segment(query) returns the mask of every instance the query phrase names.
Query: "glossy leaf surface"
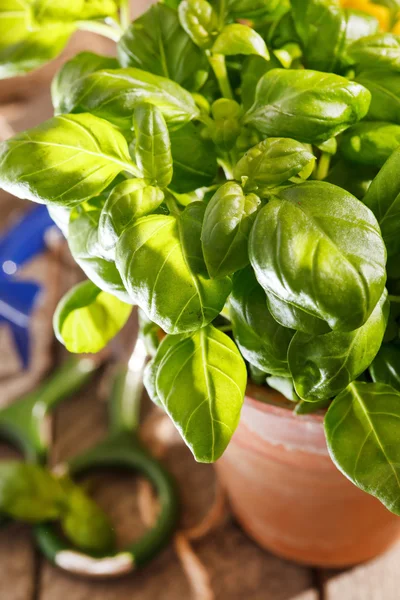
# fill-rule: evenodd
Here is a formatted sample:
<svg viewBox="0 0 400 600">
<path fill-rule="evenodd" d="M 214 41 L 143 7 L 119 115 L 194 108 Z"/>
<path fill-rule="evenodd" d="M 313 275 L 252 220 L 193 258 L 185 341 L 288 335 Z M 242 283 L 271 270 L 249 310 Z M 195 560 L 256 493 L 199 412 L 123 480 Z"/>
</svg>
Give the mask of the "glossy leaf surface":
<svg viewBox="0 0 400 600">
<path fill-rule="evenodd" d="M 389 257 L 396 256 L 400 251 L 400 150 L 396 150 L 387 161 L 373 181 L 363 201 L 372 211 L 378 220 Z"/>
<path fill-rule="evenodd" d="M 226 25 L 218 36 L 213 45 L 212 50 L 215 54 L 230 55 L 239 55 L 237 54 L 250 55 L 254 54 L 261 56 L 267 60 L 269 59 L 269 53 L 266 45 L 262 37 L 253 29 L 245 25 L 236 23 Z"/>
<path fill-rule="evenodd" d="M 138 166 L 141 170 L 144 178 L 149 179 L 152 184 L 162 188 L 167 187 L 171 181 L 173 170 L 170 139 L 166 123 L 161 112 L 156 106 L 149 104 L 143 104 L 136 108 L 134 114 L 134 127 L 136 136 L 135 149 L 135 155 Z"/>
<path fill-rule="evenodd" d="M 367 117 L 371 121 L 388 121 L 393 123 L 400 124 L 400 72 L 378 68 L 363 71 L 357 75 L 356 81 L 369 90 L 371 94 L 371 101 Z"/>
<path fill-rule="evenodd" d="M 315 160 L 314 155 L 301 143 L 288 138 L 268 138 L 250 149 L 239 161 L 236 165 L 234 171 L 235 178 L 240 181 L 242 177 L 248 177 L 246 184 L 246 189 L 253 189 L 277 186 L 306 169 L 311 173 Z"/>
<path fill-rule="evenodd" d="M 186 88 L 192 90 L 198 89 L 206 81 L 208 70 L 208 63 L 204 54 L 195 44 L 180 24 L 177 12 L 165 5 L 158 3 L 150 8 L 146 13 L 132 23 L 130 27 L 123 35 L 118 44 L 118 57 L 122 67 L 136 67 L 157 75 L 169 78 Z"/>
<path fill-rule="evenodd" d="M 64 112 L 90 112 L 111 122 L 120 127 L 130 130 L 132 125 L 132 115 L 135 108 L 143 102 L 153 104 L 159 108 L 167 122 L 172 125 L 182 125 L 197 116 L 199 112 L 190 93 L 173 81 L 136 68 L 128 68 L 124 69 L 104 69 L 81 78 L 68 90 L 60 101 Z"/>
<path fill-rule="evenodd" d="M 389 68 L 396 71 L 400 71 L 400 36 L 388 32 L 384 32 L 364 37 L 353 43 L 349 49 L 349 55 L 355 63 L 358 70 L 369 69 L 371 65 L 385 69 Z"/>
<path fill-rule="evenodd" d="M 159 352 L 162 356 L 161 361 L 156 354 L 155 360 L 157 364 L 156 387 L 158 397 L 198 462 L 213 462 L 221 456 L 238 424 L 245 391 L 247 376 L 245 364 L 235 345 L 227 335 L 210 325 L 189 335 L 176 335 L 172 340 L 168 337 L 161 344 Z M 167 351 L 162 350 L 165 344 L 169 345 Z"/>
<path fill-rule="evenodd" d="M 206 49 L 211 47 L 219 28 L 218 17 L 212 5 L 206 0 L 183 0 L 178 7 L 180 23 L 186 32 L 197 46 Z"/>
<path fill-rule="evenodd" d="M 398 442 L 398 421 L 400 417 L 400 394 L 390 386 L 383 384 L 357 382 L 352 384 L 333 401 L 325 418 L 325 429 L 329 451 L 333 461 L 342 473 L 361 489 L 377 497 L 393 513 L 400 514 L 400 452 Z"/>
<path fill-rule="evenodd" d="M 77 285 L 68 292 L 58 304 L 53 321 L 54 328 L 57 339 L 66 347 L 69 352 L 80 353 L 95 353 L 102 349 L 120 330 L 125 324 L 132 310 L 132 306 L 123 302 L 111 294 L 100 290 L 90 280 Z"/>
<path fill-rule="evenodd" d="M 288 356 L 290 370 L 293 378 L 297 394 L 303 399 L 314 402 L 331 398 L 340 393 L 369 366 L 375 357 L 381 345 L 385 331 L 389 312 L 389 307 L 386 290 L 382 298 L 365 324 L 358 329 L 348 332 L 339 332 L 335 331 L 319 336 L 313 336 L 300 332 L 296 332 L 290 345 Z"/>
<path fill-rule="evenodd" d="M 55 117 L 33 129 L 17 135 L 0 145 L 0 185 L 11 194 L 38 202 L 73 206 L 100 193 L 123 169 L 134 173 L 136 169 L 130 158 L 126 141 L 123 136 L 105 121 L 89 114 L 82 115 L 66 115 Z"/>
<path fill-rule="evenodd" d="M 117 244 L 116 263 L 126 288 L 134 301 L 145 311 L 152 320 L 169 333 L 176 333 L 192 331 L 210 323 L 221 311 L 231 288 L 230 278 L 215 280 L 209 279 L 202 253 L 200 235 L 204 211 L 203 203 L 195 202 L 187 207 L 180 216 L 153 215 L 141 218 L 123 233 Z"/>
<path fill-rule="evenodd" d="M 258 283 L 252 269 L 249 267 L 234 276 L 232 293 L 230 299 L 230 312 L 235 340 L 242 354 L 246 360 L 263 371 L 278 376 L 290 376 L 287 359 L 287 353 L 290 342 L 294 334 L 293 330 L 281 326 L 272 316 L 267 306 L 265 292 Z"/>
<path fill-rule="evenodd" d="M 400 125 L 380 121 L 376 122 L 365 122 L 359 123 L 349 129 L 344 133 L 340 143 L 340 152 L 345 159 L 351 162 L 364 165 L 369 165 L 375 167 L 382 167 L 385 162 L 400 145 Z"/>
<path fill-rule="evenodd" d="M 259 207 L 261 203 L 259 197 L 252 193 L 245 195 L 241 186 L 233 182 L 227 182 L 218 189 L 208 204 L 205 213 L 201 235 L 202 246 L 205 261 L 209 275 L 214 278 L 231 274 L 247 265 L 249 261 L 248 254 L 248 237 Z"/>
<path fill-rule="evenodd" d="M 158 188 L 153 186 L 147 185 L 143 179 L 127 179 L 119 184 L 112 190 L 103 207 L 99 219 L 99 232 L 98 237 L 101 244 L 105 251 L 112 251 L 123 231 L 139 218 L 155 211 L 164 200 L 164 193 Z"/>
<path fill-rule="evenodd" d="M 259 213 L 251 233 L 249 248 L 251 262 L 259 282 L 268 294 L 327 323 L 333 330 L 350 331 L 363 325 L 374 309 L 383 292 L 386 278 L 385 268 L 386 252 L 377 221 L 371 211 L 351 195 L 336 187 L 323 182 L 306 182 L 300 185 L 287 188 L 279 193 L 279 200 L 271 200 Z M 300 322 L 295 328 L 311 333 Z M 281 324 L 293 327 L 293 322 L 289 319 Z"/>
<path fill-rule="evenodd" d="M 245 116 L 245 122 L 253 126 L 266 136 L 295 138 L 299 141 L 310 143 L 322 142 L 336 135 L 365 116 L 369 108 L 370 94 L 363 86 L 336 75 L 307 70 L 273 69 L 264 75 L 257 86 L 255 102 Z"/>
</svg>

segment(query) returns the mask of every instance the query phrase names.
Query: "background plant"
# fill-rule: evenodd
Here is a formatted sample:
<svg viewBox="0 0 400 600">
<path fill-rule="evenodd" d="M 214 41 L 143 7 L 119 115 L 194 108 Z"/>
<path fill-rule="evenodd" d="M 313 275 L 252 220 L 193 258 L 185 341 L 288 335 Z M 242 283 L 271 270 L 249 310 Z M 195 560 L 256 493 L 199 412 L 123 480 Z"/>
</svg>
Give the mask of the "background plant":
<svg viewBox="0 0 400 600">
<path fill-rule="evenodd" d="M 43 0 L 7 1 L 1 5 L 0 76 L 7 77 L 32 69 L 57 55 L 75 29 L 95 30 L 117 41 L 117 59 L 82 52 L 63 66 L 51 84 L 55 118 L 2 144 L 0 160 L 0 185 L 14 195 L 47 204 L 51 214 L 65 234 L 74 258 L 91 281 L 74 288 L 62 302 L 55 316 L 56 335 L 72 352 L 97 351 L 123 326 L 133 304 L 141 308 L 141 332 L 153 357 L 147 368 L 146 385 L 152 400 L 169 414 L 197 460 L 214 461 L 223 453 L 238 422 L 248 376 L 284 392 L 298 414 L 329 407 L 325 419 L 328 446 L 334 462 L 357 486 L 378 497 L 390 510 L 400 514 L 400 468 L 399 456 L 400 380 L 400 38 L 394 33 L 381 31 L 374 13 L 341 8 L 335 0 L 214 0 L 166 0 L 130 24 L 126 1 L 80 0 L 61 8 Z M 382 1 L 389 26 L 395 25 L 400 6 L 394 1 Z"/>
</svg>

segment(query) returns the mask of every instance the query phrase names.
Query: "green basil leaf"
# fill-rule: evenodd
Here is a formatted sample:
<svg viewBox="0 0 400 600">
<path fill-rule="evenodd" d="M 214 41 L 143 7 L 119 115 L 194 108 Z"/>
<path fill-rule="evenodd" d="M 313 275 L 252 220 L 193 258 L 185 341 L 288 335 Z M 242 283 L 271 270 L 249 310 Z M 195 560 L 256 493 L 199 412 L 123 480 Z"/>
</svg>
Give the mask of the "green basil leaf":
<svg viewBox="0 0 400 600">
<path fill-rule="evenodd" d="M 247 151 L 234 168 L 234 176 L 239 182 L 242 177 L 247 177 L 246 189 L 254 189 L 277 186 L 287 181 L 292 177 L 301 174 L 302 170 L 312 171 L 315 161 L 314 155 L 301 143 L 288 138 L 268 138 Z"/>
<path fill-rule="evenodd" d="M 343 10 L 338 3 L 327 0 L 293 0 L 292 4 L 295 27 L 302 41 L 304 63 L 306 68 L 329 72 L 341 70 L 351 62 L 347 55 L 348 46 L 357 39 L 376 33 L 379 26 L 377 19 L 360 11 Z"/>
<path fill-rule="evenodd" d="M 166 335 L 158 346 L 155 354 L 151 361 L 147 363 L 144 373 L 144 384 L 147 392 L 153 403 L 161 409 L 165 411 L 164 406 L 157 392 L 157 376 L 160 365 L 168 351 L 173 348 L 177 337 L 181 337 L 183 336 Z"/>
<path fill-rule="evenodd" d="M 365 166 L 349 163 L 341 159 L 334 166 L 329 172 L 328 176 L 325 179 L 325 181 L 340 187 L 346 190 L 359 199 L 363 199 L 368 190 L 371 183 L 377 173 L 377 169 L 370 166 Z"/>
<path fill-rule="evenodd" d="M 145 178 L 150 180 L 151 183 L 165 189 L 170 184 L 172 177 L 173 169 L 170 139 L 166 123 L 161 112 L 156 106 L 149 104 L 143 104 L 136 108 L 134 114 L 134 126 L 136 138 L 135 149 L 135 155 L 137 163 Z"/>
<path fill-rule="evenodd" d="M 241 93 L 244 109 L 247 110 L 251 107 L 254 102 L 256 93 L 256 89 L 259 81 L 264 74 L 273 69 L 281 67 L 281 64 L 274 54 L 271 54 L 268 61 L 261 56 L 253 55 L 248 56 L 244 61 L 241 73 Z"/>
<path fill-rule="evenodd" d="M 231 283 L 229 278 L 209 280 L 201 249 L 200 235 L 205 206 L 202 202 L 195 202 L 187 207 L 180 216 L 153 215 L 141 218 L 122 234 L 117 244 L 116 263 L 126 288 L 131 296 L 153 321 L 169 333 L 178 333 L 195 330 L 208 324 L 220 313 L 230 292 Z"/>
<path fill-rule="evenodd" d="M 248 237 L 261 201 L 259 197 L 252 193 L 245 195 L 241 186 L 233 182 L 227 182 L 218 189 L 208 204 L 205 213 L 201 235 L 204 258 L 209 275 L 213 278 L 225 277 L 244 267 L 249 263 L 248 252 Z"/>
<path fill-rule="evenodd" d="M 312 414 L 325 409 L 329 406 L 331 400 L 326 400 L 315 402 L 309 402 L 300 400 L 293 411 L 297 415 L 303 415 Z"/>
<path fill-rule="evenodd" d="M 259 282 L 266 292 L 303 311 L 326 322 L 333 330 L 350 331 L 362 326 L 369 317 L 382 295 L 386 279 L 386 252 L 378 224 L 372 212 L 355 198 L 343 190 L 324 182 L 313 181 L 290 187 L 279 192 L 279 200 L 271 200 L 259 213 L 251 233 L 249 245 L 250 260 Z M 289 320 L 285 325 L 293 327 L 293 323 Z"/>
<path fill-rule="evenodd" d="M 355 42 L 349 47 L 348 52 L 358 70 L 369 69 L 372 64 L 375 68 L 389 69 L 395 71 L 400 71 L 400 36 L 386 32 L 382 32 L 374 35 L 367 36 L 360 39 Z"/>
<path fill-rule="evenodd" d="M 367 117 L 371 121 L 385 121 L 400 124 L 400 73 L 395 71 L 387 70 L 380 68 L 374 68 L 374 70 L 367 70 L 363 71 L 356 76 L 356 81 L 370 91 L 371 95 L 371 101 Z"/>
<path fill-rule="evenodd" d="M 399 175 L 400 163 L 400 149 L 398 149 L 389 158 L 373 181 L 363 201 L 372 211 L 378 220 L 389 258 L 394 256 L 400 252 L 400 179 Z"/>
<path fill-rule="evenodd" d="M 258 55 L 268 60 L 269 54 L 267 47 L 262 37 L 252 28 L 242 24 L 234 23 L 225 25 L 213 44 L 212 51 L 213 53 L 225 55 L 235 55 L 239 54 L 248 55 Z"/>
<path fill-rule="evenodd" d="M 157 3 L 138 19 L 134 21 L 118 42 L 118 57 L 122 67 L 136 67 L 173 80 L 187 89 L 194 91 L 200 88 L 207 79 L 209 67 L 205 54 L 199 49 L 182 27 L 179 21 L 177 12 L 165 5 Z"/>
<path fill-rule="evenodd" d="M 139 336 L 143 340 L 148 356 L 154 357 L 160 344 L 162 337 L 162 331 L 160 327 L 149 319 L 144 311 L 138 308 Z"/>
<path fill-rule="evenodd" d="M 8 78 L 23 74 L 38 68 L 59 55 L 65 47 L 75 29 L 75 25 L 66 23 L 68 24 L 55 24 L 49 27 L 44 27 L 38 30 L 30 32 L 24 24 L 24 35 L 15 42 L 4 46 L 0 41 L 0 79 Z M 5 19 L 0 7 L 0 31 L 3 35 L 3 24 L 7 27 L 9 24 L 9 18 Z M 14 34 L 21 23 L 21 19 L 17 15 L 17 27 L 10 26 Z M 6 39 L 12 36 L 7 35 Z M 19 14 L 18 7 L 16 13 Z"/>
<path fill-rule="evenodd" d="M 78 353 L 95 353 L 104 348 L 107 344 L 124 326 L 132 310 L 132 306 L 121 301 L 113 295 L 101 290 L 90 281 L 86 281 L 75 286 L 60 301 L 54 314 L 53 323 L 55 333 L 58 340 L 66 347 L 69 352 Z"/>
<path fill-rule="evenodd" d="M 290 345 L 288 355 L 289 367 L 294 381 L 296 392 L 302 399 L 313 402 L 332 398 L 341 392 L 367 369 L 377 354 L 382 342 L 386 327 L 389 310 L 389 304 L 386 290 L 380 301 L 365 324 L 358 329 L 348 332 L 341 332 L 335 331 L 319 336 L 310 335 L 300 332 L 296 332 Z"/>
<path fill-rule="evenodd" d="M 72 210 L 71 208 L 57 205 L 48 206 L 48 211 L 50 216 L 65 237 L 67 238 L 71 212 Z"/>
<path fill-rule="evenodd" d="M 29 523 L 36 523 L 59 518 L 63 510 L 64 494 L 63 487 L 58 479 L 42 466 L 14 461 L 0 462 L 0 512 L 12 518 Z"/>
<path fill-rule="evenodd" d="M 81 78 L 65 95 L 61 102 L 65 112 L 90 112 L 111 122 L 124 129 L 131 129 L 133 111 L 140 104 L 144 102 L 152 104 L 158 107 L 169 125 L 183 125 L 199 115 L 199 111 L 191 94 L 172 80 L 138 69 L 132 68 L 124 69 L 104 69 Z"/>
<path fill-rule="evenodd" d="M 387 384 L 393 387 L 396 391 L 400 392 L 400 347 L 387 344 L 382 346 L 370 367 L 369 371 L 374 382 Z"/>
<path fill-rule="evenodd" d="M 68 233 L 68 242 L 69 248 L 74 259 L 81 268 L 87 277 L 99 288 L 104 291 L 114 295 L 124 302 L 133 304 L 123 283 L 114 261 L 105 259 L 103 256 L 95 255 L 101 249 L 98 240 L 98 226 L 101 210 L 100 206 L 96 208 L 83 212 L 79 206 L 79 212 L 75 209 L 72 213 Z"/>
<path fill-rule="evenodd" d="M 112 16 L 116 16 L 117 12 L 117 3 L 113 0 L 70 0 L 66 3 L 50 2 L 47 0 L 29 0 L 29 7 L 31 16 L 36 24 L 61 23 L 91 19 L 101 19 Z"/>
<path fill-rule="evenodd" d="M 245 392 L 247 376 L 245 364 L 236 346 L 227 335 L 210 325 L 189 335 L 174 335 L 172 341 L 162 341 L 159 351 L 163 353 L 163 359 L 159 362 L 156 378 L 156 388 L 158 397 L 198 462 L 213 462 L 223 454 L 238 423 Z M 167 352 L 163 351 L 163 344 L 169 344 Z"/>
<path fill-rule="evenodd" d="M 340 471 L 362 490 L 375 496 L 392 512 L 400 515 L 400 474 L 399 470 L 400 460 L 398 438 L 398 421 L 400 417 L 400 394 L 391 387 L 383 384 L 357 382 L 352 384 L 333 401 L 325 417 L 325 429 L 329 452 L 333 461 Z"/>
<path fill-rule="evenodd" d="M 63 65 L 54 78 L 51 86 L 52 102 L 56 114 L 60 114 L 69 112 L 68 103 L 64 103 L 68 97 L 73 86 L 77 86 L 79 81 L 83 79 L 90 74 L 103 69 L 113 69 L 118 67 L 118 63 L 116 59 L 112 57 L 99 55 L 89 52 L 81 52 Z"/>
<path fill-rule="evenodd" d="M 300 70 L 272 69 L 261 78 L 257 87 L 255 102 L 245 116 L 244 122 L 251 125 L 267 136 L 295 138 L 299 141 L 310 143 L 322 142 L 336 135 L 365 116 L 368 110 L 371 94 L 362 86 L 337 75 L 321 73 L 316 71 Z"/>
<path fill-rule="evenodd" d="M 153 212 L 161 205 L 164 199 L 164 193 L 159 188 L 148 185 L 143 179 L 129 179 L 120 183 L 112 190 L 103 207 L 99 219 L 99 227 L 98 238 L 101 245 L 106 252 L 110 252 L 114 249 L 119 238 L 123 231 L 129 227 L 137 219 Z"/>
<path fill-rule="evenodd" d="M 258 283 L 252 268 L 248 267 L 234 276 L 232 293 L 230 299 L 230 312 L 234 337 L 243 357 L 250 363 L 266 373 L 285 377 L 290 375 L 287 359 L 287 353 L 289 345 L 294 333 L 293 331 L 278 324 L 271 314 L 267 306 L 265 292 Z"/>
<path fill-rule="evenodd" d="M 192 122 L 178 130 L 170 132 L 171 149 L 173 161 L 173 177 L 170 187 L 175 191 L 182 194 L 192 191 L 201 187 L 205 187 L 211 185 L 217 173 L 218 168 L 216 152 L 214 144 L 211 141 L 202 139 L 200 131 Z"/>
<path fill-rule="evenodd" d="M 179 5 L 178 12 L 181 25 L 196 45 L 204 49 L 210 48 L 217 33 L 219 28 L 218 17 L 211 4 L 205 0 L 183 0 Z"/>
<path fill-rule="evenodd" d="M 241 107 L 237 102 L 231 99 L 224 98 L 220 98 L 212 104 L 211 110 L 214 120 L 214 124 L 211 130 L 211 137 L 218 149 L 224 152 L 230 152 L 234 147 L 238 138 L 241 133 Z"/>
<path fill-rule="evenodd" d="M 250 19 L 264 17 L 268 15 L 273 15 L 280 5 L 285 4 L 282 0 L 268 0 L 267 2 L 264 0 L 227 0 L 227 11 L 232 18 L 243 18 Z"/>
<path fill-rule="evenodd" d="M 267 291 L 267 304 L 270 311 L 276 321 L 285 327 L 315 335 L 320 335 L 332 331 L 326 321 L 311 314 L 306 310 L 294 305 L 290 301 L 286 301 L 276 295 L 270 290 Z"/>
<path fill-rule="evenodd" d="M 134 173 L 137 169 L 130 159 L 128 148 L 125 138 L 109 123 L 90 114 L 82 115 L 67 115 L 55 117 L 35 128 L 17 135 L 0 145 L 0 185 L 11 194 L 38 202 L 73 206 L 100 193 L 121 171 L 126 170 Z"/>
<path fill-rule="evenodd" d="M 382 167 L 385 162 L 390 156 L 400 145 L 400 125 L 380 121 L 376 122 L 364 122 L 356 124 L 344 133 L 340 143 L 340 151 L 344 158 L 350 162 L 377 167 Z"/>
<path fill-rule="evenodd" d="M 112 524 L 106 514 L 100 508 L 82 489 L 69 481 L 66 491 L 66 507 L 61 519 L 61 525 L 64 533 L 75 546 L 87 552 L 106 552 L 111 550 L 114 545 L 115 537 Z"/>
</svg>

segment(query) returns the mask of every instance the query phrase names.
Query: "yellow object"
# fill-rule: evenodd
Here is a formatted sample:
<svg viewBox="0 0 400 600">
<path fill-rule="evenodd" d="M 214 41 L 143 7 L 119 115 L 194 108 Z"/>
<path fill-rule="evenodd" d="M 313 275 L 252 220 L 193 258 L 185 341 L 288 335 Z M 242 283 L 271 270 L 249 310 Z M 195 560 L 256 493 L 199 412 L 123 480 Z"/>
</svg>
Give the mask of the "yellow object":
<svg viewBox="0 0 400 600">
<path fill-rule="evenodd" d="M 375 17 L 379 22 L 381 31 L 389 31 L 390 27 L 390 12 L 388 8 L 373 3 L 366 0 L 341 0 L 342 7 L 354 9 L 362 11 Z M 393 31 L 396 33 L 395 29 L 397 28 L 397 33 L 400 32 L 400 25 L 398 22 Z"/>
</svg>

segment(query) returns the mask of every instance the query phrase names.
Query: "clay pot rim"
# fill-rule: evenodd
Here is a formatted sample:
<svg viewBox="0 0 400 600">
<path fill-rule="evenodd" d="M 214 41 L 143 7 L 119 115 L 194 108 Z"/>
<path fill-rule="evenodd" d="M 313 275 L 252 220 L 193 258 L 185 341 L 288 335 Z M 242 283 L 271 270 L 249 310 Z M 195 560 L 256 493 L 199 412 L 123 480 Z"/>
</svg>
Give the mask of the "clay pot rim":
<svg viewBox="0 0 400 600">
<path fill-rule="evenodd" d="M 254 397 L 251 393 L 252 389 L 256 389 L 262 391 L 263 389 L 267 389 L 277 395 L 282 396 L 280 393 L 270 388 L 264 388 L 264 386 L 260 386 L 252 383 L 247 388 L 244 402 L 253 408 L 288 420 L 295 421 L 318 423 L 322 424 L 324 420 L 324 416 L 320 414 L 315 414 L 297 415 L 289 407 L 276 405 L 269 402 L 264 402 Z"/>
</svg>

